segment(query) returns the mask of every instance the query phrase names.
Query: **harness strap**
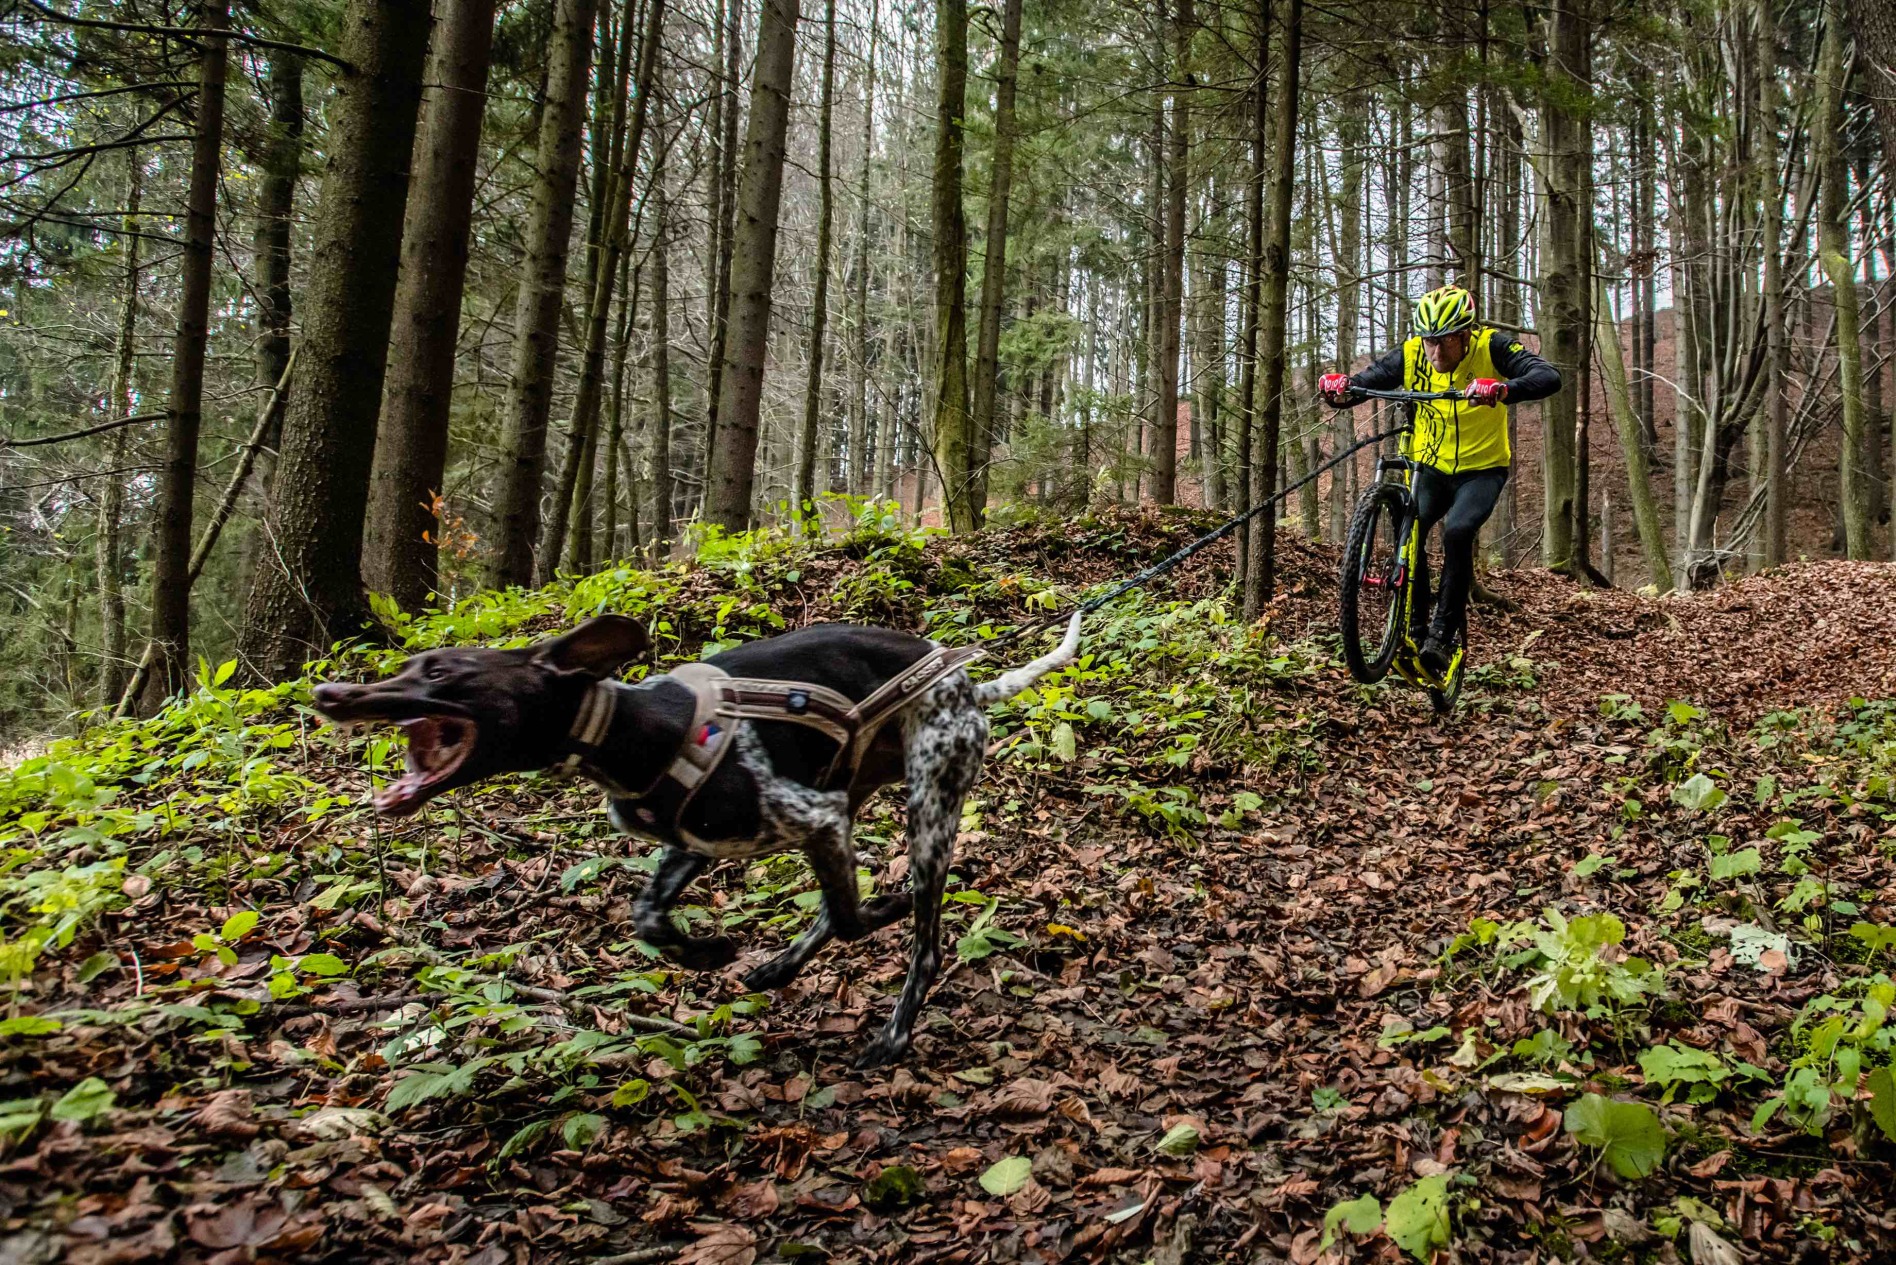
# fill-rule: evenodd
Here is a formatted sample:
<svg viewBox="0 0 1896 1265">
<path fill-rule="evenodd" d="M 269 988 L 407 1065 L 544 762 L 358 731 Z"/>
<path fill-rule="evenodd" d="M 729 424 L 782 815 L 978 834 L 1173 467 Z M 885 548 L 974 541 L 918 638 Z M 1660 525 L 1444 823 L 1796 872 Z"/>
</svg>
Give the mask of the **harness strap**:
<svg viewBox="0 0 1896 1265">
<path fill-rule="evenodd" d="M 618 704 L 618 686 L 608 680 L 597 682 L 583 699 L 567 739 L 574 749 L 557 767 L 563 773 L 578 769 L 622 799 L 646 799 L 669 779 L 683 792 L 673 816 L 673 830 L 687 839 L 680 824 L 700 788 L 733 749 L 733 722 L 742 719 L 799 724 L 818 731 L 836 743 L 838 749 L 822 779 L 830 786 L 851 784 L 882 725 L 900 709 L 940 681 L 986 653 L 984 645 L 934 648 L 857 703 L 823 685 L 779 680 L 735 677 L 705 661 L 682 664 L 663 676 L 646 679 L 643 688 L 668 680 L 686 688 L 693 698 L 693 715 L 676 755 L 649 787 L 634 792 L 610 783 L 590 760 L 606 737 Z"/>
<path fill-rule="evenodd" d="M 937 647 L 854 706 L 855 733 L 832 764 L 831 773 L 845 761 L 852 780 L 884 720 L 911 700 L 957 670 L 986 654 L 985 646 L 974 644 L 955 648 Z"/>
<path fill-rule="evenodd" d="M 729 725 L 717 725 L 723 704 L 722 685 L 730 679 L 728 673 L 708 663 L 696 662 L 682 665 L 667 674 L 674 682 L 689 688 L 694 700 L 694 714 L 680 749 L 666 773 L 687 791 L 686 804 L 701 784 L 720 764 L 729 747 Z"/>
<path fill-rule="evenodd" d="M 617 705 L 616 691 L 612 682 L 602 679 L 595 682 L 583 698 L 568 735 L 568 741 L 575 747 L 555 768 L 559 774 L 571 774 L 597 750 L 610 727 Z"/>
</svg>

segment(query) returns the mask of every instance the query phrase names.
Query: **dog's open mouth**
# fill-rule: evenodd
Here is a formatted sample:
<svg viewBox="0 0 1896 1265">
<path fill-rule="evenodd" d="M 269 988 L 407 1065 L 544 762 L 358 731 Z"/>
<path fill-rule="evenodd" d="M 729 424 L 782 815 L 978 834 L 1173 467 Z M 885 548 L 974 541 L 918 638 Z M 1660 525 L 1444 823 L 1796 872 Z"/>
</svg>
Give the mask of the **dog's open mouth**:
<svg viewBox="0 0 1896 1265">
<path fill-rule="evenodd" d="M 463 764 L 475 748 L 477 731 L 473 723 L 465 719 L 445 716 L 426 716 L 397 723 L 407 738 L 405 754 L 406 774 L 374 795 L 373 803 L 378 812 L 392 816 L 404 816 L 417 810 L 438 792 Z"/>
</svg>

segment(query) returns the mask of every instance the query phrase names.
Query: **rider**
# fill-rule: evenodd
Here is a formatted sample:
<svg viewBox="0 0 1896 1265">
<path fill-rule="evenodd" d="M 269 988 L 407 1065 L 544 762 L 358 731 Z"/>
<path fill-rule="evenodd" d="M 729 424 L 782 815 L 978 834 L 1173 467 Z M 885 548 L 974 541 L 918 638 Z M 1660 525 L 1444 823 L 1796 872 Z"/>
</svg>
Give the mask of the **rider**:
<svg viewBox="0 0 1896 1265">
<path fill-rule="evenodd" d="M 1474 544 L 1480 527 L 1491 514 L 1508 475 L 1511 456 L 1505 404 L 1529 403 L 1552 395 L 1562 386 L 1559 372 L 1517 339 L 1477 325 L 1472 296 L 1460 287 L 1446 286 L 1422 296 L 1412 317 L 1413 336 L 1355 375 L 1325 374 L 1319 379 L 1319 393 L 1334 408 L 1348 407 L 1363 400 L 1357 389 L 1460 393 L 1460 399 L 1411 403 L 1412 425 L 1405 438 L 1406 454 L 1420 464 L 1412 486 L 1424 539 L 1437 522 L 1443 522 L 1443 566 L 1440 597 L 1420 652 L 1422 664 L 1438 676 L 1448 669 L 1472 582 Z M 1428 601 L 1429 577 L 1425 558 L 1418 560 L 1412 636 L 1419 636 Z"/>
</svg>

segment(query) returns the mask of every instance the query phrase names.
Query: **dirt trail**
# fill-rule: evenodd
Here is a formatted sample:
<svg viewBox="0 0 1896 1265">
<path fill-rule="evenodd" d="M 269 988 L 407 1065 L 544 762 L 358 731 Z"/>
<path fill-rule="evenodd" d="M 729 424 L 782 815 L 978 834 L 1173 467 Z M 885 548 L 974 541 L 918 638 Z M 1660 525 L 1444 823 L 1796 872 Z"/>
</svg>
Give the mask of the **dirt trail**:
<svg viewBox="0 0 1896 1265">
<path fill-rule="evenodd" d="M 1653 601 L 1524 571 L 1494 578 L 1519 611 L 1477 614 L 1477 659 L 1489 666 L 1460 714 L 1438 723 L 1414 691 L 1363 691 L 1327 662 L 1253 677 L 1266 713 L 1243 760 L 1206 739 L 1174 769 L 1129 738 L 1082 743 L 1075 762 L 996 760 L 955 868 L 969 915 L 907 1065 L 868 1076 L 847 1067 L 900 986 L 905 932 L 833 948 L 761 1013 L 733 1021 L 762 1040 L 757 1060 L 737 1067 L 714 1055 L 682 1073 L 652 1050 L 573 1070 L 485 1068 L 474 1091 L 389 1110 L 385 1044 L 431 1004 L 400 982 L 433 954 L 502 953 L 488 968 L 526 988 L 497 1009 L 609 1034 L 627 1032 L 627 1012 L 682 1016 L 744 1001 L 736 977 L 787 935 L 758 925 L 802 879 L 762 902 L 731 872 L 704 898 L 755 947 L 727 974 L 581 992 L 651 967 L 623 925 L 642 876 L 610 867 L 565 891 L 561 872 L 585 856 L 623 850 L 590 816 L 593 796 L 480 798 L 458 839 L 442 838 L 443 815 L 404 830 L 379 909 L 312 910 L 309 889 L 259 881 L 242 891 L 284 947 L 341 923 L 337 952 L 388 964 L 378 988 L 345 981 L 305 1002 L 267 1005 L 242 1032 L 143 1034 L 90 1022 L 4 1056 L 6 1098 L 96 1074 L 125 1104 L 103 1125 L 56 1124 L 0 1157 L 0 1260 L 86 1260 L 409 1259 L 473 1265 L 583 1259 L 976 1261 L 1315 1260 L 1325 1212 L 1338 1202 L 1448 1176 L 1458 1259 L 1522 1263 L 1622 1247 L 1680 1260 L 1660 1233 L 1685 1196 L 1710 1212 L 1702 1228 L 1776 1260 L 1891 1259 L 1891 1145 L 1871 1138 L 1747 1137 L 1744 1123 L 1763 1090 L 1667 1110 L 1666 1164 L 1643 1182 L 1620 1182 L 1561 1126 L 1575 1095 L 1500 1091 L 1473 1062 L 1543 1030 L 1575 1043 L 1565 1068 L 1607 1091 L 1638 1085 L 1637 1050 L 1668 1040 L 1779 1068 L 1795 1008 L 1851 971 L 1815 951 L 1778 975 L 1738 967 L 1698 929 L 1703 908 L 1658 916 L 1670 872 L 1702 856 L 1703 824 L 1674 803 L 1646 756 L 1666 700 L 1692 700 L 1738 734 L 1773 709 L 1896 695 L 1896 568 L 1817 563 L 1698 597 Z M 1518 972 L 1440 955 L 1474 915 L 1528 919 L 1552 903 L 1624 916 L 1630 949 L 1673 967 L 1670 999 L 1622 1025 L 1532 1013 Z M 1101 579 L 1186 537 L 1190 526 L 1141 517 L 1087 533 L 1015 530 L 978 543 L 969 562 L 1076 583 Z M 1880 817 L 1814 797 L 1800 805 L 1867 918 L 1895 921 Z M 1787 810 L 1739 803 L 1753 773 L 1809 779 L 1792 752 L 1691 730 L 1703 750 L 1750 762 L 1718 827 L 1746 843 Z M 150 961 L 233 906 L 177 892 L 107 926 Z M 1329 628 L 1332 556 L 1294 544 L 1273 626 L 1288 637 Z M 1228 662 L 1215 659 L 1135 672 L 1144 706 L 1191 686 L 1236 689 Z M 1183 788 L 1205 820 L 1172 831 L 1123 792 Z M 861 842 L 880 883 L 900 875 L 892 819 L 870 814 Z M 1178 576 L 1175 596 L 1213 594 L 1229 556 L 1210 555 Z M 471 1057 L 453 1034 L 426 1027 L 448 1072 Z M 510 1046 L 466 997 L 447 1013 Z M 1644 719 L 1602 716 L 1604 694 L 1631 695 Z M 69 969 L 37 996 L 85 997 Z M 1388 1238 L 1351 1247 L 1358 1259 L 1397 1259 Z M 1618 859 L 1589 879 L 1573 868 L 1591 853 Z M 334 784 L 360 789 L 360 775 L 332 766 Z"/>
</svg>

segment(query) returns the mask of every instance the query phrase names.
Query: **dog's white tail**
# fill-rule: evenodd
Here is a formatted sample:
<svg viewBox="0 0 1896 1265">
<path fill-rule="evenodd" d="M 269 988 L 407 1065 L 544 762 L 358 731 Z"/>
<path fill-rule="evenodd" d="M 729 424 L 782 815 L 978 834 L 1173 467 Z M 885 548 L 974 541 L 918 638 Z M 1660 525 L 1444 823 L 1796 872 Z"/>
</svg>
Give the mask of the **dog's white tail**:
<svg viewBox="0 0 1896 1265">
<path fill-rule="evenodd" d="M 976 702 L 983 707 L 1013 697 L 1030 687 L 1046 674 L 1072 662 L 1079 651 L 1082 614 L 1077 611 L 1072 618 L 1062 642 L 1054 651 L 1021 667 L 1009 671 L 991 680 L 975 685 Z"/>
</svg>

